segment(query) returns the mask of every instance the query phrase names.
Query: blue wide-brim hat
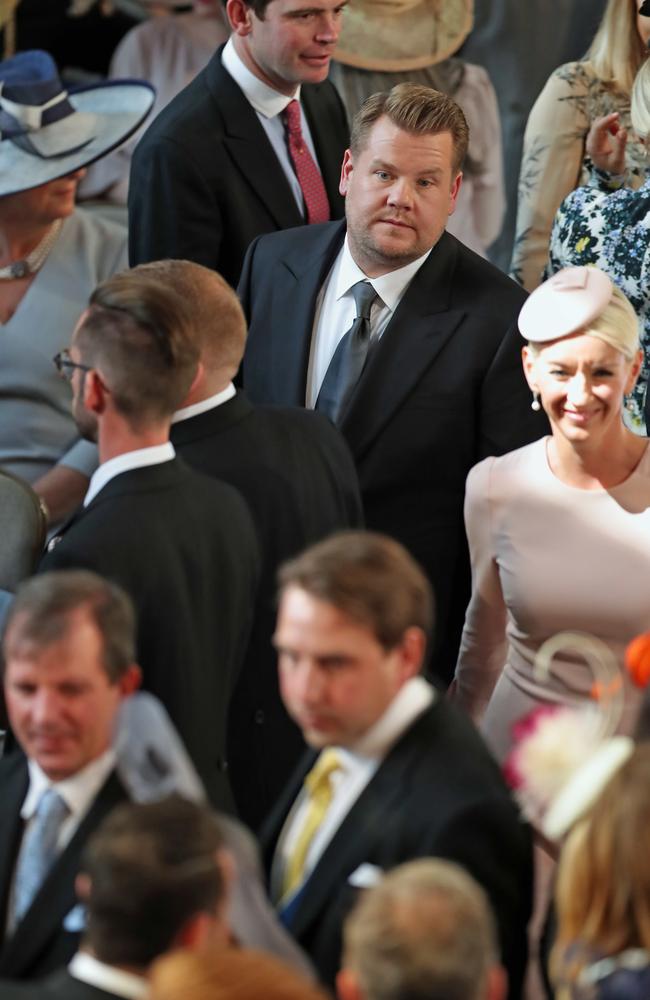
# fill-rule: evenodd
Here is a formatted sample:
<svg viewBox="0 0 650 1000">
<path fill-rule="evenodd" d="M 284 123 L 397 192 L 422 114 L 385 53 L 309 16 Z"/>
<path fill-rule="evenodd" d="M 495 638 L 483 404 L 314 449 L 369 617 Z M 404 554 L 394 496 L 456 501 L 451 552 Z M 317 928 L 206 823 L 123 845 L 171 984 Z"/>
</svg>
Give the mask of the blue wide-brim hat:
<svg viewBox="0 0 650 1000">
<path fill-rule="evenodd" d="M 0 63 L 0 197 L 24 191 L 64 176 L 90 164 L 118 146 L 139 127 L 150 111 L 155 98 L 155 90 L 150 84 L 139 80 L 115 80 L 65 90 L 55 64 L 48 52 L 32 50 L 17 55 Z"/>
</svg>

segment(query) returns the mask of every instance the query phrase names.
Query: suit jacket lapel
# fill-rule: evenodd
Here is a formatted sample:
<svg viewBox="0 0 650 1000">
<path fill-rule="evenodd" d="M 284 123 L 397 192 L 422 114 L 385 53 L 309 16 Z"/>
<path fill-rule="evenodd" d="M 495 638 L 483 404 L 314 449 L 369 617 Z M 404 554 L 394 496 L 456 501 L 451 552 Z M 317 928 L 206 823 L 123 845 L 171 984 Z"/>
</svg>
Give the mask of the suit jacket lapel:
<svg viewBox="0 0 650 1000">
<path fill-rule="evenodd" d="M 231 155 L 234 169 L 238 170 L 245 176 L 253 191 L 257 193 L 280 230 L 301 225 L 304 221 L 286 178 L 256 113 L 244 96 L 242 91 L 221 63 L 221 48 L 215 54 L 208 66 L 209 71 L 206 76 L 208 86 L 223 118 L 225 131 L 224 144 Z"/>
<path fill-rule="evenodd" d="M 407 289 L 393 317 L 371 355 L 341 422 L 341 429 L 349 443 L 355 459 L 359 459 L 408 395 L 458 326 L 465 314 L 464 309 L 450 309 L 450 296 L 457 256 L 456 246 L 446 233 L 440 240 Z"/>
<path fill-rule="evenodd" d="M 274 355 L 276 362 L 268 375 L 273 381 L 273 398 L 282 399 L 289 405 L 304 406 L 308 367 L 316 302 L 318 295 L 343 241 L 345 230 L 345 223 L 332 223 L 313 228 L 314 239 L 313 248 L 308 255 L 301 250 L 289 251 L 282 260 L 282 267 L 278 269 L 278 279 L 273 290 L 272 317 L 267 328 L 274 333 Z"/>
<path fill-rule="evenodd" d="M 417 719 L 384 760 L 371 780 L 352 807 L 323 853 L 301 892 L 289 923 L 291 933 L 298 938 L 319 915 L 323 907 L 331 897 L 332 887 L 346 882 L 350 874 L 368 859 L 373 843 L 385 835 L 386 817 L 394 810 L 398 810 L 405 786 L 409 781 L 410 756 L 409 745 L 413 743 L 413 732 L 418 723 Z"/>
<path fill-rule="evenodd" d="M 7 940 L 0 956 L 0 965 L 3 975 L 19 977 L 46 945 L 49 938 L 60 932 L 61 925 L 66 915 L 76 904 L 74 885 L 82 851 L 91 833 L 114 807 L 125 799 L 125 793 L 114 772 L 109 777 L 70 841 L 53 866 L 27 912 L 11 937 Z"/>
<path fill-rule="evenodd" d="M 2 796 L 2 808 L 3 818 L 0 824 L 0 928 L 2 928 L 7 910 L 12 876 L 20 842 L 23 823 L 20 816 L 20 810 L 27 792 L 29 779 L 26 760 L 20 753 L 20 758 L 11 774 L 3 777 Z M 0 940 L 2 940 L 2 930 L 0 930 Z"/>
</svg>

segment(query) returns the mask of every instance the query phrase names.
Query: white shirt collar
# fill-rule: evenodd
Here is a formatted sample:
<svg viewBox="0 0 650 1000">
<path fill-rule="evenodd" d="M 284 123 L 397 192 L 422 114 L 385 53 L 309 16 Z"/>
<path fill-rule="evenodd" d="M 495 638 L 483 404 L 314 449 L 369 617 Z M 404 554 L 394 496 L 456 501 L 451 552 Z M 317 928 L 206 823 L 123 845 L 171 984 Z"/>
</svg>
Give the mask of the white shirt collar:
<svg viewBox="0 0 650 1000">
<path fill-rule="evenodd" d="M 95 497 L 108 483 L 114 477 L 124 472 L 138 468 L 160 464 L 172 460 L 175 456 L 175 450 L 170 442 L 166 442 L 160 445 L 130 451 L 117 456 L 101 464 L 93 474 L 90 481 L 88 490 L 83 502 L 84 507 L 88 506 Z"/>
<path fill-rule="evenodd" d="M 180 422 L 208 411 L 215 408 L 233 398 L 236 394 L 236 388 L 231 381 L 227 387 L 218 393 L 198 402 L 182 408 L 175 412 L 172 419 L 172 424 Z"/>
<path fill-rule="evenodd" d="M 75 954 L 68 966 L 68 971 L 73 978 L 127 1000 L 142 1000 L 148 993 L 147 983 L 145 979 L 137 975 L 103 963 L 89 953 L 81 951 Z"/>
<path fill-rule="evenodd" d="M 362 280 L 368 280 L 386 306 L 393 312 L 399 303 L 407 286 L 424 263 L 431 252 L 431 248 L 421 257 L 402 267 L 375 278 L 368 278 L 355 262 L 349 249 L 348 236 L 346 235 L 342 249 L 336 287 L 336 296 L 337 300 L 350 291 L 353 285 Z"/>
<path fill-rule="evenodd" d="M 360 738 L 354 745 L 340 750 L 343 760 L 348 753 L 353 757 L 360 757 L 382 760 L 391 748 L 406 731 L 417 717 L 421 714 L 432 704 L 436 697 L 434 688 L 422 677 L 418 676 L 410 679 L 404 684 L 381 717 Z"/>
<path fill-rule="evenodd" d="M 255 111 L 268 118 L 273 118 L 282 112 L 293 99 L 300 100 L 300 86 L 297 87 L 293 96 L 288 96 L 280 93 L 253 74 L 243 62 L 237 52 L 231 36 L 223 50 L 221 59 L 224 67 L 240 88 L 249 103 Z"/>
<path fill-rule="evenodd" d="M 50 788 L 54 788 L 64 800 L 72 816 L 79 819 L 85 814 L 115 765 L 115 753 L 111 747 L 74 775 L 59 782 L 52 782 L 45 774 L 36 761 L 28 758 L 29 788 L 21 809 L 21 818 L 26 821 L 33 816 L 44 792 Z"/>
</svg>

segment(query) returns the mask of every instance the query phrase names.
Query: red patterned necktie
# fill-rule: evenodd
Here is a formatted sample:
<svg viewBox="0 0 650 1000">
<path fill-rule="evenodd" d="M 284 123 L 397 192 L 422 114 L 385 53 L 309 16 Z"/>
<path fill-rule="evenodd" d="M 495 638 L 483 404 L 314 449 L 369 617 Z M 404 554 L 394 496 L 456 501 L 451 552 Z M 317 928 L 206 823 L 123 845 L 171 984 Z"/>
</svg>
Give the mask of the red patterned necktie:
<svg viewBox="0 0 650 1000">
<path fill-rule="evenodd" d="M 304 199 L 306 212 L 306 221 L 311 224 L 330 221 L 330 209 L 326 191 L 321 174 L 309 151 L 304 139 L 301 127 L 300 103 L 294 99 L 289 102 L 284 112 L 284 119 L 287 132 L 289 152 Z"/>
</svg>

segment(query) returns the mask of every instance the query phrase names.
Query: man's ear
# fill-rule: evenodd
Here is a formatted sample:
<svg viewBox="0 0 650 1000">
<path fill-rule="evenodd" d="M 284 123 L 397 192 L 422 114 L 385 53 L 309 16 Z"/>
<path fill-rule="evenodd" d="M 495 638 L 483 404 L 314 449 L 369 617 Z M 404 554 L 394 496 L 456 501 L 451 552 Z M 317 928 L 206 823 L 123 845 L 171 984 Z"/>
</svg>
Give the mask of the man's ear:
<svg viewBox="0 0 650 1000">
<path fill-rule="evenodd" d="M 120 677 L 118 683 L 122 697 L 125 698 L 131 696 L 140 688 L 142 681 L 142 671 L 138 664 L 133 663 L 127 667 L 126 671 Z"/>
<path fill-rule="evenodd" d="M 78 873 L 74 882 L 76 898 L 82 903 L 87 903 L 90 897 L 92 885 L 90 877 L 84 873 Z"/>
<path fill-rule="evenodd" d="M 455 211 L 457 199 L 460 190 L 463 177 L 462 171 L 459 171 L 452 183 L 450 191 L 450 199 L 448 213 L 449 216 Z"/>
<path fill-rule="evenodd" d="M 233 33 L 242 37 L 250 34 L 252 27 L 253 10 L 242 0 L 227 0 L 226 9 L 226 13 Z"/>
<path fill-rule="evenodd" d="M 94 368 L 84 374 L 83 389 L 83 402 L 85 409 L 97 415 L 103 413 L 105 409 L 107 394 L 106 388 L 99 373 Z"/>
<path fill-rule="evenodd" d="M 342 164 L 339 186 L 339 193 L 344 196 L 347 194 L 349 186 L 349 182 L 353 169 L 353 158 L 351 150 L 347 149 L 345 152 Z"/>
<path fill-rule="evenodd" d="M 364 996 L 359 984 L 355 972 L 351 969 L 343 967 L 336 975 L 336 993 L 339 1000 L 364 1000 Z"/>
<path fill-rule="evenodd" d="M 421 671 L 426 648 L 426 636 L 422 629 L 414 625 L 405 630 L 399 645 L 399 651 L 402 663 L 403 679 L 405 681 L 418 675 Z"/>
</svg>

